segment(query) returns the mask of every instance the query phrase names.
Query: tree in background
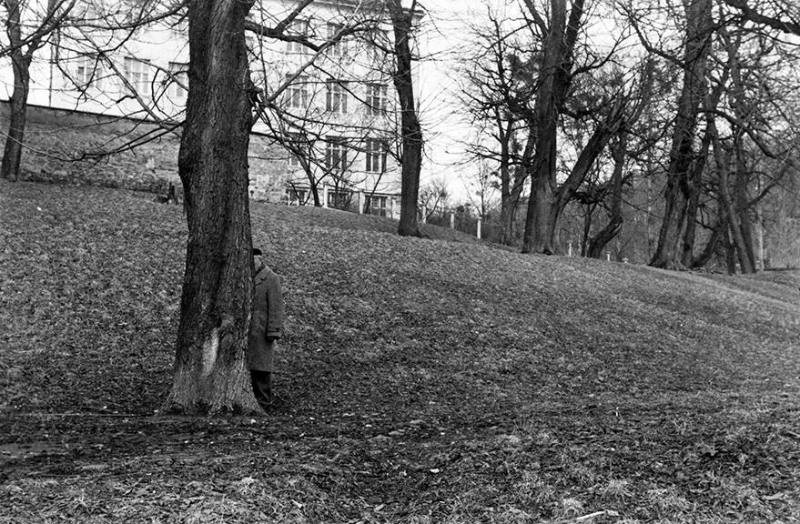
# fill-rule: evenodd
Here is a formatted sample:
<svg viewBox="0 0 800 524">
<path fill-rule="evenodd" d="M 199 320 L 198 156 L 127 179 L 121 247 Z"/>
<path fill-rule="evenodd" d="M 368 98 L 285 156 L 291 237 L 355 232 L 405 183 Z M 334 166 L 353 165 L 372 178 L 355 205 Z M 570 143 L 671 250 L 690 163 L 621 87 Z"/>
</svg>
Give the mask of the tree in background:
<svg viewBox="0 0 800 524">
<path fill-rule="evenodd" d="M 684 19 L 686 30 L 686 36 L 682 63 L 683 71 L 683 85 L 678 100 L 676 117 L 673 131 L 665 194 L 665 208 L 657 248 L 650 263 L 654 266 L 672 269 L 682 267 L 682 252 L 680 243 L 687 229 L 687 211 L 693 192 L 697 190 L 697 177 L 689 176 L 695 154 L 694 143 L 696 129 L 703 99 L 706 95 L 706 77 L 713 30 L 712 9 L 712 0 L 691 0 L 685 3 Z"/>
<path fill-rule="evenodd" d="M 19 174 L 26 124 L 27 102 L 30 85 L 30 68 L 35 53 L 51 39 L 56 30 L 69 19 L 77 0 L 48 0 L 46 4 L 30 0 L 2 0 L 2 6 L 5 10 L 6 19 L 5 23 L 7 40 L 0 49 L 0 56 L 9 55 L 12 64 L 14 88 L 10 100 L 10 116 L 0 171 L 0 178 L 17 181 Z M 26 33 L 23 28 L 31 28 Z"/>
<path fill-rule="evenodd" d="M 529 146 L 521 151 L 520 139 L 524 138 L 524 121 L 520 109 L 533 94 L 528 91 L 529 85 L 521 81 L 523 75 L 516 69 L 529 66 L 520 59 L 521 51 L 514 35 L 508 33 L 513 30 L 512 22 L 502 18 L 487 6 L 488 26 L 473 26 L 476 43 L 474 55 L 465 60 L 463 74 L 466 80 L 461 87 L 461 99 L 470 116 L 472 123 L 478 130 L 478 138 L 472 143 L 467 145 L 467 152 L 482 168 L 486 160 L 497 166 L 495 171 L 500 195 L 500 242 L 510 246 L 515 240 L 515 220 L 526 179 L 525 163 L 529 162 L 532 152 L 532 142 L 528 141 Z"/>
<path fill-rule="evenodd" d="M 419 236 L 419 230 L 417 221 L 420 179 L 422 160 L 423 136 L 414 95 L 412 68 L 413 57 L 411 41 L 414 29 L 413 25 L 417 4 L 416 0 L 412 0 L 410 8 L 403 8 L 401 0 L 386 0 L 394 32 L 394 52 L 395 66 L 393 77 L 400 107 L 401 165 L 401 214 L 397 233 L 403 236 Z"/>
</svg>

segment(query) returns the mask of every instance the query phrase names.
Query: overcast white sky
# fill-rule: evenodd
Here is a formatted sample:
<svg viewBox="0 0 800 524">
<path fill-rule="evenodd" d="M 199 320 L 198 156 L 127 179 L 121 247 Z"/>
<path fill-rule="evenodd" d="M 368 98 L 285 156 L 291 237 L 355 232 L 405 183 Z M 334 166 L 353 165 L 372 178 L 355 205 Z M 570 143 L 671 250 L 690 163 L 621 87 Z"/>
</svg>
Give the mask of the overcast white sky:
<svg viewBox="0 0 800 524">
<path fill-rule="evenodd" d="M 480 5 L 482 1 L 464 2 L 437 0 L 427 0 L 423 4 L 427 10 L 420 39 L 420 49 L 425 59 L 421 62 L 419 71 L 420 115 L 426 137 L 425 156 L 423 164 L 422 183 L 441 178 L 445 179 L 451 192 L 456 200 L 462 201 L 466 199 L 465 184 L 461 177 L 469 167 L 458 164 L 464 161 L 463 142 L 469 139 L 470 129 L 456 99 L 458 89 L 457 72 L 459 57 L 463 57 L 469 34 L 468 28 L 473 17 L 467 4 Z"/>
<path fill-rule="evenodd" d="M 490 3 L 497 7 L 505 4 L 514 5 L 514 0 L 424 0 L 420 3 L 426 8 L 420 39 L 420 46 L 424 59 L 421 63 L 419 75 L 420 111 L 426 142 L 422 176 L 422 184 L 442 178 L 446 180 L 454 202 L 467 202 L 467 186 L 478 169 L 474 164 L 465 164 L 464 144 L 473 138 L 474 132 L 467 122 L 467 117 L 458 101 L 460 63 L 474 47 L 470 28 L 486 20 L 486 4 Z"/>
</svg>

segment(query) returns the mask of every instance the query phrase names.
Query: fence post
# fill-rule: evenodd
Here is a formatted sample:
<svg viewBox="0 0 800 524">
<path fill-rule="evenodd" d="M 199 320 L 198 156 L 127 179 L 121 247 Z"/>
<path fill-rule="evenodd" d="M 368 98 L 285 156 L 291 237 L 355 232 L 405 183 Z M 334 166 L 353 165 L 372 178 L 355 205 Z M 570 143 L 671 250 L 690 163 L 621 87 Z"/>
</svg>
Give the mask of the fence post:
<svg viewBox="0 0 800 524">
<path fill-rule="evenodd" d="M 480 217 L 477 220 L 477 235 L 476 235 L 479 240 L 482 238 L 482 221 Z"/>
<path fill-rule="evenodd" d="M 455 229 L 455 212 L 452 212 L 451 210 L 450 217 L 450 227 L 451 229 Z"/>
<path fill-rule="evenodd" d="M 425 205 L 423 205 L 422 210 L 421 222 L 424 224 L 428 223 L 427 222 L 427 206 Z"/>
<path fill-rule="evenodd" d="M 323 198 L 322 207 L 324 208 L 328 208 L 328 202 L 329 188 L 327 184 L 323 184 Z"/>
<path fill-rule="evenodd" d="M 573 255 L 573 249 L 572 242 L 571 239 L 568 243 L 568 257 L 572 257 Z"/>
<path fill-rule="evenodd" d="M 606 255 L 607 261 L 611 261 L 611 259 L 610 252 L 607 252 Z"/>
<path fill-rule="evenodd" d="M 357 196 L 358 214 L 363 214 L 364 210 L 364 192 L 358 189 Z"/>
</svg>

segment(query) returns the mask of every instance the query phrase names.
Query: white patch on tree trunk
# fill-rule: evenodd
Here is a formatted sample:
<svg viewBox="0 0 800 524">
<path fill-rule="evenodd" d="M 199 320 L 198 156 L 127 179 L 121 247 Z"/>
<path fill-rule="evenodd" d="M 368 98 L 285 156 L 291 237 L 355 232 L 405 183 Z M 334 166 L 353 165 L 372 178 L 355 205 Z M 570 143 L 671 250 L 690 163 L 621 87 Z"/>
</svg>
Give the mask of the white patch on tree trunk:
<svg viewBox="0 0 800 524">
<path fill-rule="evenodd" d="M 203 344 L 202 359 L 202 371 L 201 375 L 204 377 L 208 376 L 212 371 L 217 358 L 219 346 L 219 328 L 214 328 L 209 337 Z"/>
</svg>

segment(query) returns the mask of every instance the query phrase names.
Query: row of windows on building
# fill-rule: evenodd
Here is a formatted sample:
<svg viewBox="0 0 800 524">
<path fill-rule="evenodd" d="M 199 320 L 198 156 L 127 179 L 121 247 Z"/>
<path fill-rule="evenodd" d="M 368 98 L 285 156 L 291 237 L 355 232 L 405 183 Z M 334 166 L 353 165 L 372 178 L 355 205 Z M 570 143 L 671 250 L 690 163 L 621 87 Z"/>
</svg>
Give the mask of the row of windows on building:
<svg viewBox="0 0 800 524">
<path fill-rule="evenodd" d="M 187 94 L 187 74 L 188 64 L 177 62 L 169 62 L 167 70 L 162 72 L 154 69 L 149 61 L 131 57 L 125 57 L 122 64 L 120 88 L 131 88 L 146 97 L 153 91 L 151 74 L 160 74 L 160 82 L 166 89 L 167 94 L 173 102 L 185 102 Z M 339 80 L 329 80 L 324 82 L 325 88 L 325 110 L 330 113 L 347 114 L 355 111 L 354 105 L 350 102 L 350 98 L 359 99 L 361 89 L 357 83 Z M 89 56 L 75 58 L 74 72 L 71 81 L 81 88 L 85 88 L 91 85 L 98 89 L 114 87 L 106 85 L 105 67 L 96 59 Z M 388 84 L 368 82 L 364 84 L 363 101 L 366 114 L 376 116 L 385 114 L 388 104 Z M 314 84 L 306 76 L 299 76 L 288 86 L 286 97 L 288 106 L 293 109 L 308 109 Z"/>
<path fill-rule="evenodd" d="M 386 217 L 391 215 L 391 201 L 390 197 L 379 195 L 366 195 L 363 204 L 363 208 L 359 210 L 357 206 L 362 205 L 357 193 L 353 191 L 340 189 L 327 191 L 327 199 L 325 203 L 327 207 L 337 209 L 355 212 L 362 212 L 367 214 Z M 307 205 L 311 199 L 310 191 L 305 189 L 293 188 L 286 189 L 286 202 L 293 205 Z"/>
<path fill-rule="evenodd" d="M 352 97 L 359 100 L 361 88 L 357 83 L 339 80 L 326 80 L 325 85 L 325 108 L 327 112 L 342 114 L 354 112 L 355 108 L 348 100 Z M 365 112 L 369 115 L 377 116 L 385 114 L 388 104 L 388 85 L 381 83 L 368 82 L 364 84 L 363 99 Z M 286 99 L 290 108 L 295 109 L 308 109 L 314 83 L 310 83 L 308 77 L 300 76 L 288 86 Z"/>
<path fill-rule="evenodd" d="M 304 45 L 303 40 L 313 40 L 316 36 L 316 24 L 308 19 L 297 18 L 291 23 L 287 31 L 288 35 L 298 37 L 298 40 L 287 40 L 286 45 L 286 52 L 294 54 L 308 54 L 312 52 L 308 46 Z M 357 42 L 348 39 L 344 34 L 346 27 L 343 23 L 327 22 L 324 25 L 324 37 L 327 42 L 335 42 L 326 49 L 326 54 L 331 57 L 340 58 L 347 56 Z M 360 41 L 369 54 L 369 59 L 373 61 L 378 60 L 385 55 L 385 51 L 390 44 L 388 31 L 376 28 L 367 33 L 360 33 L 362 37 Z"/>
<path fill-rule="evenodd" d="M 89 56 L 82 56 L 74 59 L 70 82 L 82 89 L 92 86 L 100 90 L 111 90 L 117 88 L 124 90 L 129 88 L 144 96 L 148 96 L 153 93 L 153 88 L 151 75 L 159 75 L 158 79 L 165 88 L 168 96 L 175 102 L 185 101 L 187 93 L 188 79 L 188 64 L 177 62 L 169 62 L 166 72 L 155 69 L 149 61 L 133 57 L 124 57 L 121 69 L 117 71 L 112 71 L 117 66 L 108 66 L 95 57 Z"/>
<path fill-rule="evenodd" d="M 363 149 L 357 150 L 351 146 L 351 141 L 341 137 L 329 137 L 325 145 L 325 154 L 324 163 L 326 170 L 330 172 L 341 173 L 353 170 L 359 152 L 364 152 L 364 171 L 371 173 L 382 173 L 386 171 L 388 151 L 388 142 L 382 139 L 368 138 L 363 141 Z M 303 167 L 299 156 L 291 155 L 289 159 L 289 165 L 295 168 Z"/>
</svg>

